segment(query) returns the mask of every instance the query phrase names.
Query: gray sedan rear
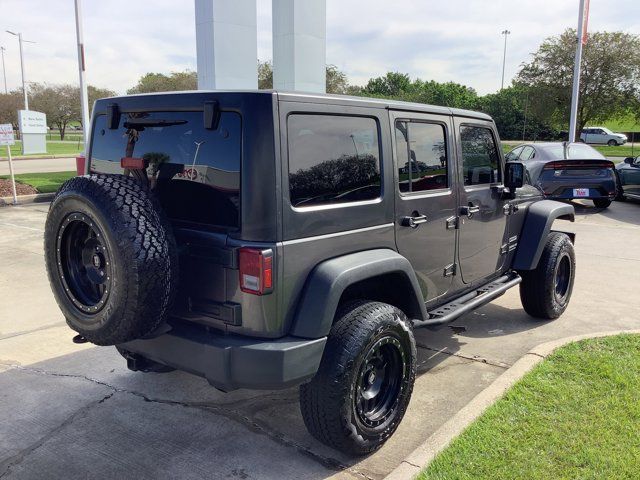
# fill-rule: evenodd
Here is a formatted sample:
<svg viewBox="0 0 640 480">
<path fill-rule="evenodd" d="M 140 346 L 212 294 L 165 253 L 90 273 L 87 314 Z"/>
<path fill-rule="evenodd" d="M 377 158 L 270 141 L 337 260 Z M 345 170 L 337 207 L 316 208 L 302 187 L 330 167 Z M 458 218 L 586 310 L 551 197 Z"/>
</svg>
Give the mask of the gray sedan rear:
<svg viewBox="0 0 640 480">
<path fill-rule="evenodd" d="M 528 181 L 542 191 L 547 198 L 566 200 L 577 198 L 591 199 L 597 207 L 606 208 L 616 196 L 616 180 L 614 168 L 614 164 L 590 146 L 580 143 L 556 142 L 519 145 L 506 155 L 506 161 L 518 161 L 525 164 L 527 171 Z"/>
</svg>

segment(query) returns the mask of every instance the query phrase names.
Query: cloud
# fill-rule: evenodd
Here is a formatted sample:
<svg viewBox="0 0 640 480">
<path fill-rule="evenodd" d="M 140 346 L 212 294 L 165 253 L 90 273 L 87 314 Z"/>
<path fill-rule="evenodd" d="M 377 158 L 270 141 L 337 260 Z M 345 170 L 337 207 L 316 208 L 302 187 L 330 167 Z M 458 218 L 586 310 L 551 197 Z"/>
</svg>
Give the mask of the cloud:
<svg viewBox="0 0 640 480">
<path fill-rule="evenodd" d="M 390 70 L 409 73 L 412 77 L 464 83 L 483 93 L 494 91 L 500 87 L 503 41 L 501 30 L 509 29 L 506 75 L 508 82 L 517 72 L 520 66 L 547 36 L 558 34 L 577 23 L 577 0 L 446 0 L 327 0 L 327 62 L 334 64 L 347 73 L 352 83 L 363 84 L 371 77 L 381 75 Z M 102 2 L 84 0 L 84 22 L 88 82 L 94 85 L 111 88 L 122 93 L 135 84 L 138 78 L 146 72 L 168 72 L 196 68 L 194 7 L 193 0 L 113 0 Z M 54 83 L 77 83 L 77 60 L 73 1 L 27 0 L 2 0 L 2 12 L 1 29 L 18 31 L 37 44 L 25 44 L 27 80 Z M 637 33 L 640 4 L 637 0 L 612 0 L 607 2 L 591 2 L 590 30 L 621 30 Z M 258 0 L 258 54 L 261 59 L 271 59 L 271 1 Z M 11 89 L 20 85 L 20 69 L 17 39 L 6 33 L 0 33 L 0 44 L 6 47 L 7 80 Z"/>
</svg>

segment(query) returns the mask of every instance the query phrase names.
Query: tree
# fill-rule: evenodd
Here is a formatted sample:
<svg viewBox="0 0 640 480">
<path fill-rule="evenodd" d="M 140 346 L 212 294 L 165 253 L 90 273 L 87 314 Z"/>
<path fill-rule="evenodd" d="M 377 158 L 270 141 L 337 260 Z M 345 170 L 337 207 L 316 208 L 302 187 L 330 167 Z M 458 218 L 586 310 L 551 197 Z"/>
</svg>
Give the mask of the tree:
<svg viewBox="0 0 640 480">
<path fill-rule="evenodd" d="M 550 124 L 537 117 L 533 106 L 536 100 L 529 88 L 520 84 L 516 84 L 493 94 L 489 94 L 479 99 L 478 109 L 490 115 L 494 120 L 501 138 L 510 140 L 530 138 L 536 140 L 556 140 L 558 135 L 556 129 Z"/>
<path fill-rule="evenodd" d="M 452 82 L 440 83 L 435 81 L 411 80 L 409 75 L 396 72 L 389 72 L 383 76 L 370 79 L 365 87 L 359 93 L 365 96 L 378 97 L 452 107 L 472 109 L 477 108 L 479 97 L 474 89 L 463 85 Z"/>
<path fill-rule="evenodd" d="M 640 119 L 640 36 L 621 32 L 595 32 L 588 35 L 588 40 L 583 50 L 581 79 L 579 92 L 580 96 L 577 123 L 578 132 L 590 122 L 599 122 L 622 116 L 633 110 Z M 536 117 L 565 126 L 568 124 L 573 76 L 574 57 L 576 45 L 576 30 L 569 29 L 558 36 L 547 38 L 533 55 L 533 60 L 522 68 L 515 81 L 530 88 L 531 96 L 536 100 L 530 104 Z"/>
<path fill-rule="evenodd" d="M 66 129 L 70 122 L 77 120 L 81 117 L 80 109 L 79 88 L 75 86 L 67 84 L 63 85 L 47 85 L 34 83 L 30 85 L 30 96 L 32 109 L 46 114 L 49 125 L 53 125 L 59 130 L 61 139 L 64 140 Z"/>
<path fill-rule="evenodd" d="M 128 94 L 146 93 L 171 91 L 192 90 L 197 89 L 197 76 L 196 72 L 186 70 L 182 72 L 173 72 L 168 75 L 160 73 L 148 73 L 142 76 L 138 81 L 137 85 L 127 91 Z"/>
<path fill-rule="evenodd" d="M 258 89 L 273 89 L 273 69 L 271 61 L 266 61 L 262 62 L 258 60 Z"/>
<path fill-rule="evenodd" d="M 326 92 L 334 94 L 344 94 L 349 93 L 349 88 L 348 79 L 345 73 L 341 71 L 334 65 L 326 65 Z M 271 61 L 258 61 L 258 89 L 273 89 L 273 67 Z"/>
<path fill-rule="evenodd" d="M 5 94 L 0 94 L 0 123 L 11 123 L 16 130 L 18 127 L 18 122 L 17 111 L 23 108 L 23 98 L 22 89 L 17 89 Z"/>
</svg>

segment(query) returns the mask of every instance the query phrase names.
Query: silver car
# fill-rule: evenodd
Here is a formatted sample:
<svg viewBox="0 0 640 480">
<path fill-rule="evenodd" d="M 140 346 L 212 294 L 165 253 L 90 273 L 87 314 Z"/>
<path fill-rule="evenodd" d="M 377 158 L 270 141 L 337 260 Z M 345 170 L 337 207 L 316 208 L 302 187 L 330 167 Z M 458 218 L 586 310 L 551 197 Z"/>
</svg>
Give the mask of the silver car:
<svg viewBox="0 0 640 480">
<path fill-rule="evenodd" d="M 626 135 L 618 133 L 615 133 L 605 127 L 587 127 L 582 130 L 579 141 L 590 144 L 599 144 L 613 146 L 623 145 L 628 139 Z"/>
</svg>

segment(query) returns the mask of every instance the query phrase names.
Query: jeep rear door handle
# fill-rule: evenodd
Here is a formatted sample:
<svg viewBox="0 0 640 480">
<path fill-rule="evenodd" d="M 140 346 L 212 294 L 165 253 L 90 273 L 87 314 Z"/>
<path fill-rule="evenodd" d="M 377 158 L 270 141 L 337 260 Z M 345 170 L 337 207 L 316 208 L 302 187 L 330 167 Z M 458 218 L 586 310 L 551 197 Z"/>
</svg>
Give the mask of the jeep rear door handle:
<svg viewBox="0 0 640 480">
<path fill-rule="evenodd" d="M 401 225 L 406 227 L 417 228 L 421 224 L 428 222 L 426 215 L 415 215 L 413 216 L 408 216 L 402 217 L 401 221 Z"/>
<path fill-rule="evenodd" d="M 480 207 L 472 204 L 467 205 L 469 206 L 462 206 L 460 210 L 461 214 L 461 215 L 465 215 L 469 218 L 470 218 L 475 214 L 480 212 Z"/>
</svg>

